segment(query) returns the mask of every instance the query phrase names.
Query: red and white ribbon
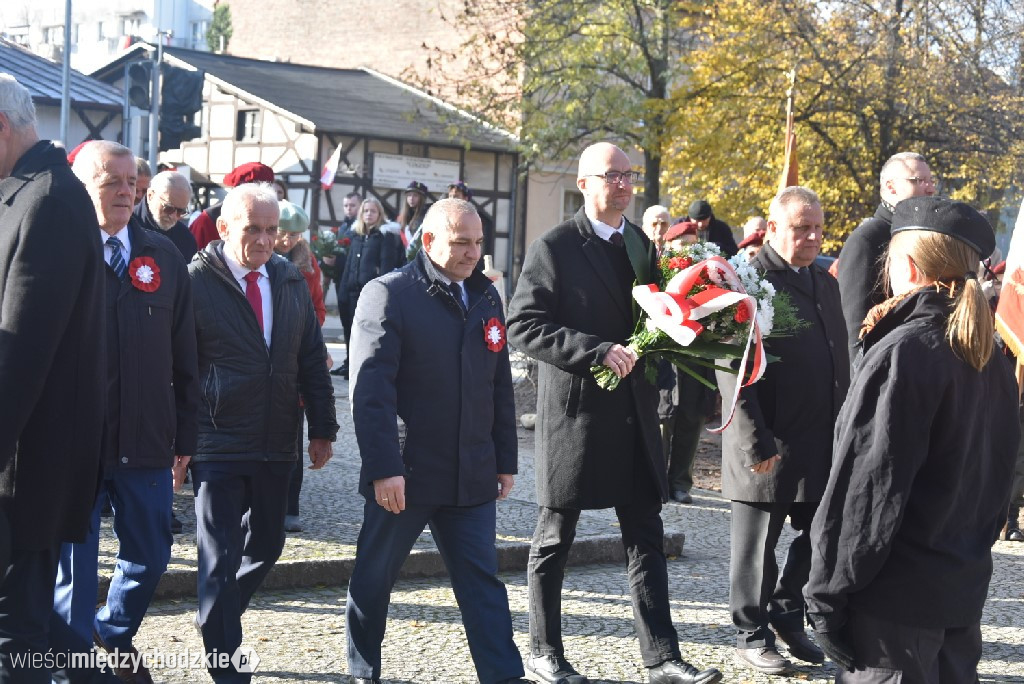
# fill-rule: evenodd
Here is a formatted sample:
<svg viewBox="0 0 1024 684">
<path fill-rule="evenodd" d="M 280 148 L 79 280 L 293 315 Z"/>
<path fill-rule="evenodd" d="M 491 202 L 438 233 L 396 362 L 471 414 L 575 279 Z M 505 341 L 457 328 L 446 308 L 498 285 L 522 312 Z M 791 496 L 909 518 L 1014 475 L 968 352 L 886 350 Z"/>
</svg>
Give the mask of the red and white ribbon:
<svg viewBox="0 0 1024 684">
<path fill-rule="evenodd" d="M 644 285 L 633 288 L 633 298 L 648 315 L 650 323 L 684 347 L 689 346 L 705 329 L 699 321 L 711 314 L 733 305 L 746 309 L 751 322 L 740 365 L 740 371 L 727 416 L 720 427 L 708 430 L 713 433 L 720 433 L 731 423 L 741 388 L 751 385 L 762 377 L 767 363 L 761 334 L 756 322 L 757 303 L 755 298 L 746 293 L 741 281 L 732 266 L 722 257 L 711 257 L 679 272 L 669 282 L 663 292 L 654 285 Z M 713 284 L 691 297 L 687 295 L 705 271 Z M 754 353 L 752 368 L 746 373 L 749 354 L 753 347 Z"/>
</svg>

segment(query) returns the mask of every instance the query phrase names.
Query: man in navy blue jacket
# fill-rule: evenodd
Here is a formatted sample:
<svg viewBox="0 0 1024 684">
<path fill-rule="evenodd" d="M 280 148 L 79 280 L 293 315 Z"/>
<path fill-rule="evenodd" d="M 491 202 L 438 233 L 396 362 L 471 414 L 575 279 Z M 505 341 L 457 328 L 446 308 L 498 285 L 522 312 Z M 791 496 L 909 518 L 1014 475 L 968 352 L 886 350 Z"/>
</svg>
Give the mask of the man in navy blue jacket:
<svg viewBox="0 0 1024 684">
<path fill-rule="evenodd" d="M 508 497 L 517 471 L 517 443 L 512 383 L 501 302 L 489 279 L 475 271 L 484 238 L 481 221 L 471 203 L 448 198 L 434 204 L 422 223 L 423 249 L 406 267 L 371 281 L 360 294 L 353 327 L 351 365 L 353 418 L 362 461 L 359 488 L 366 500 L 346 609 L 349 672 L 359 683 L 380 682 L 381 650 L 391 590 L 402 564 L 423 529 L 428 523 L 452 579 L 479 680 L 486 684 L 522 681 L 523 664 L 512 638 L 512 624 L 505 587 L 498 578 L 495 542 L 496 500 Z M 396 419 L 404 420 L 408 436 L 402 449 Z"/>
</svg>

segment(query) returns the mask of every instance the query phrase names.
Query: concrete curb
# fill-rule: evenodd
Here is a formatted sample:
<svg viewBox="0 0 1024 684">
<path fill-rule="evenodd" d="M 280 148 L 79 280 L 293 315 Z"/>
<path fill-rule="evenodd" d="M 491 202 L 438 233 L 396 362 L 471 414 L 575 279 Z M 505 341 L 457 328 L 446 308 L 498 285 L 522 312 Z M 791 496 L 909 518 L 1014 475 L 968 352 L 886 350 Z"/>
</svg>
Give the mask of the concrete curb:
<svg viewBox="0 0 1024 684">
<path fill-rule="evenodd" d="M 275 565 L 262 585 L 262 590 L 276 590 L 338 585 L 346 584 L 351 576 L 355 558 L 282 561 Z M 575 566 L 606 563 L 624 563 L 626 559 L 620 536 L 615 534 L 576 539 L 571 549 L 568 564 Z M 153 600 L 185 598 L 196 598 L 197 570 L 170 570 L 162 576 Z M 413 551 L 406 561 L 400 574 L 400 578 L 442 577 L 448 575 L 438 550 Z M 499 572 L 526 571 L 530 546 L 524 543 L 498 545 Z M 685 534 L 681 532 L 665 534 L 664 547 L 666 556 L 680 556 L 685 544 Z M 105 600 L 110 578 L 101 578 L 99 591 L 100 601 Z"/>
</svg>

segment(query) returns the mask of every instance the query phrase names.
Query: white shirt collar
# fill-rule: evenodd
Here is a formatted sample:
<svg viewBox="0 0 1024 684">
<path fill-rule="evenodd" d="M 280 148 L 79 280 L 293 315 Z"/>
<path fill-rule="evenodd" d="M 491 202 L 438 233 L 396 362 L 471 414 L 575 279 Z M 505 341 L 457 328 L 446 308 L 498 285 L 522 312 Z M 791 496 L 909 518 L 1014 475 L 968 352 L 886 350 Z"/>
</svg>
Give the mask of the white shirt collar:
<svg viewBox="0 0 1024 684">
<path fill-rule="evenodd" d="M 113 236 L 119 240 L 123 246 L 124 252 L 130 255 L 131 251 L 131 241 L 128 226 L 126 225 L 115 234 Z M 101 229 L 99 230 L 101 243 L 105 248 L 107 239 L 112 236 Z"/>
<path fill-rule="evenodd" d="M 253 270 L 243 266 L 231 255 L 229 250 L 225 247 L 223 250 L 223 255 L 226 263 L 233 277 L 238 281 L 242 281 L 247 274 Z M 262 276 L 269 278 L 265 263 L 255 270 L 259 272 Z"/>
<path fill-rule="evenodd" d="M 612 234 L 617 233 L 621 234 L 624 232 L 625 222 L 624 216 L 621 218 L 618 227 L 614 227 L 599 220 L 585 211 L 586 216 L 591 223 L 598 237 L 608 242 Z"/>
</svg>

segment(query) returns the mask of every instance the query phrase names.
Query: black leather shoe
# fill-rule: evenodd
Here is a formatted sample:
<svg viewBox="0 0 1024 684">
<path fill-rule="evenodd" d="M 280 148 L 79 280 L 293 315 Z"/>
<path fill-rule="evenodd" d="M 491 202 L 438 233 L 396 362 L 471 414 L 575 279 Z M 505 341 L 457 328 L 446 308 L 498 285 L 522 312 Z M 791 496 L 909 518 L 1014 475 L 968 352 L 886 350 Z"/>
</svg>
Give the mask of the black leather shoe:
<svg viewBox="0 0 1024 684">
<path fill-rule="evenodd" d="M 738 663 L 748 666 L 767 674 L 779 674 L 785 672 L 791 668 L 791 663 L 780 655 L 774 646 L 766 646 L 754 648 L 737 648 L 735 658 Z"/>
<path fill-rule="evenodd" d="M 798 631 L 776 631 L 778 638 L 786 644 L 790 656 L 802 661 L 815 664 L 820 664 L 824 662 L 824 653 L 810 638 L 803 630 Z"/>
<path fill-rule="evenodd" d="M 679 489 L 671 491 L 671 500 L 678 503 L 685 504 L 689 504 L 693 501 L 692 497 L 688 491 Z"/>
<path fill-rule="evenodd" d="M 363 678 L 353 677 L 352 680 L 353 684 L 381 684 L 381 680 L 378 678 Z"/>
<path fill-rule="evenodd" d="M 183 524 L 181 520 L 177 517 L 172 510 L 171 521 L 171 530 L 172 534 L 181 534 L 183 531 Z"/>
<path fill-rule="evenodd" d="M 1006 538 L 1007 541 L 1020 542 L 1024 542 L 1024 532 L 1019 528 L 1012 528 L 1007 531 Z"/>
<path fill-rule="evenodd" d="M 589 684 L 589 679 L 577 672 L 575 668 L 562 656 L 550 655 L 546 656 L 530 656 L 524 664 L 526 671 L 548 684 Z"/>
<path fill-rule="evenodd" d="M 528 679 L 518 678 L 512 678 L 500 680 L 497 684 L 532 684 Z"/>
<path fill-rule="evenodd" d="M 713 668 L 701 671 L 689 664 L 681 660 L 670 660 L 648 669 L 649 683 L 654 684 L 713 684 L 722 680 L 722 673 Z"/>
</svg>

